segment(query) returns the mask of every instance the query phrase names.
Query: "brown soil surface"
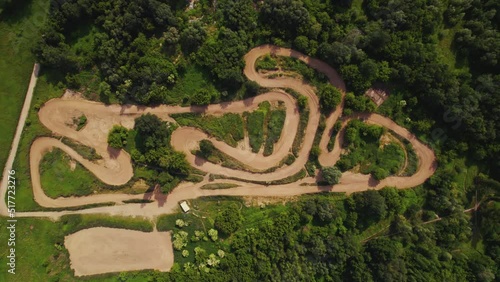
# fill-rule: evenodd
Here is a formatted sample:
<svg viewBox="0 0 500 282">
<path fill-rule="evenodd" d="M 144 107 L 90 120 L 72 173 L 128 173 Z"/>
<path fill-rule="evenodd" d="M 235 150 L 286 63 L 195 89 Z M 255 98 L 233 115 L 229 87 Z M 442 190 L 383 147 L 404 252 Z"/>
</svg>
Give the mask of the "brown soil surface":
<svg viewBox="0 0 500 282">
<path fill-rule="evenodd" d="M 149 269 L 153 269 L 163 271 L 168 271 L 172 267 L 174 260 L 174 256 L 171 241 L 171 236 L 169 232 L 151 232 L 149 233 L 130 230 L 98 227 L 82 230 L 65 237 L 65 247 L 69 251 L 71 263 L 71 267 L 75 272 L 75 276 L 93 275 L 105 273 Z"/>
</svg>

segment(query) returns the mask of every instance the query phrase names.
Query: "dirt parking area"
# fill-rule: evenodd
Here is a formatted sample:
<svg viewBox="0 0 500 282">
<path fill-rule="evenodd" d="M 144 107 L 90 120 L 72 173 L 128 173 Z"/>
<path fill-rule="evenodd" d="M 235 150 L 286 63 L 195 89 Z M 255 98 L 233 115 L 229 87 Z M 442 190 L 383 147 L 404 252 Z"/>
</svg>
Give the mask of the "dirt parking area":
<svg viewBox="0 0 500 282">
<path fill-rule="evenodd" d="M 173 264 L 174 258 L 170 232 L 144 232 L 122 229 L 98 227 L 82 230 L 65 237 L 65 246 L 69 251 L 71 263 L 71 267 L 75 272 L 75 276 L 80 276 L 100 274 L 105 273 L 149 269 L 153 269 L 161 271 L 169 271 Z"/>
</svg>

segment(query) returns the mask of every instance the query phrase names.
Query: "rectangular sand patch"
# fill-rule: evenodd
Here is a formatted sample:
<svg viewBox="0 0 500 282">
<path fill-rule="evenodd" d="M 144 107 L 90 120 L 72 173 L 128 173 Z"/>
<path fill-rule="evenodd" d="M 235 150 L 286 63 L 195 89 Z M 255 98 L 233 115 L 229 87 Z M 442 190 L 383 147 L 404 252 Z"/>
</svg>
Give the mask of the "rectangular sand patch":
<svg viewBox="0 0 500 282">
<path fill-rule="evenodd" d="M 113 272 L 117 272 L 150 269 L 162 271 L 169 271 L 174 262 L 174 258 L 170 232 L 145 232 L 112 228 L 98 227 L 81 230 L 65 237 L 65 246 L 69 251 L 71 263 L 71 267 L 75 272 L 76 276 L 92 275 Z"/>
</svg>

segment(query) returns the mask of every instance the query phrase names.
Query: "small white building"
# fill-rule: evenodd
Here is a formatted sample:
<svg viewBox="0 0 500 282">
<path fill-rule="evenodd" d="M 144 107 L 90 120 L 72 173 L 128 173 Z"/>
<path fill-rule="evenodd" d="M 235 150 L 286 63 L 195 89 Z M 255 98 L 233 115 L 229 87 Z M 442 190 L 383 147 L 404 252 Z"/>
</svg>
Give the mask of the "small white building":
<svg viewBox="0 0 500 282">
<path fill-rule="evenodd" d="M 190 208 L 187 202 L 188 201 L 184 201 L 180 203 L 181 209 L 184 210 L 182 211 L 186 213 L 190 211 Z"/>
</svg>

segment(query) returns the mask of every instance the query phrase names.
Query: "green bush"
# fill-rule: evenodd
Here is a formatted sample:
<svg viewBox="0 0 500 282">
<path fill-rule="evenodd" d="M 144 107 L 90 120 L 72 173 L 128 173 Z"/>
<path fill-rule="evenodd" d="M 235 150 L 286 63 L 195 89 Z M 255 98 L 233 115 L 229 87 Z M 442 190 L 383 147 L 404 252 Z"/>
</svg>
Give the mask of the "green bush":
<svg viewBox="0 0 500 282">
<path fill-rule="evenodd" d="M 318 145 L 315 145 L 311 148 L 309 156 L 309 160 L 313 161 L 317 161 L 318 158 L 321 153 L 321 150 Z"/>
<path fill-rule="evenodd" d="M 316 167 L 314 163 L 315 162 L 308 161 L 305 166 L 307 173 L 309 176 L 314 177 L 316 174 Z"/>
<path fill-rule="evenodd" d="M 214 223 L 214 227 L 223 234 L 227 236 L 231 234 L 237 230 L 241 226 L 242 222 L 242 217 L 239 208 L 236 204 L 231 204 L 221 211 L 216 217 Z"/>
<path fill-rule="evenodd" d="M 204 88 L 205 89 L 201 89 L 192 96 L 192 103 L 196 105 L 206 105 L 210 104 L 214 97 L 218 96 L 213 92 L 208 89 Z"/>
<path fill-rule="evenodd" d="M 260 86 L 257 82 L 253 81 L 246 81 L 244 84 L 245 93 L 247 97 L 252 97 L 258 94 L 259 92 Z"/>
<path fill-rule="evenodd" d="M 111 147 L 115 148 L 120 149 L 126 146 L 127 142 L 128 134 L 128 130 L 124 127 L 116 125 L 111 129 L 111 130 L 108 135 L 108 145 Z"/>
<path fill-rule="evenodd" d="M 200 141 L 199 146 L 200 149 L 199 152 L 201 156 L 207 159 L 211 156 L 212 156 L 214 152 L 216 149 L 214 145 L 208 140 L 204 139 Z"/>
<path fill-rule="evenodd" d="M 76 121 L 77 126 L 76 130 L 79 131 L 87 124 L 87 117 L 85 115 L 81 115 Z"/>
<path fill-rule="evenodd" d="M 293 142 L 292 147 L 292 152 L 296 158 L 297 157 L 298 157 L 299 152 L 302 145 L 305 134 L 305 130 L 307 126 L 309 119 L 309 109 L 305 108 L 300 114 L 298 130 Z"/>
<path fill-rule="evenodd" d="M 325 113 L 329 113 L 334 110 L 341 101 L 342 95 L 339 89 L 330 84 L 324 84 L 319 87 L 318 91 L 318 95 L 320 99 L 320 104 L 322 109 Z"/>
<path fill-rule="evenodd" d="M 335 143 L 335 140 L 337 135 L 340 131 L 342 127 L 342 123 L 339 121 L 337 121 L 334 125 L 332 129 L 331 135 L 327 147 L 328 151 L 332 151 L 334 147 Z"/>
<path fill-rule="evenodd" d="M 373 169 L 371 175 L 372 173 L 373 178 L 375 178 L 377 180 L 381 180 L 389 176 L 389 172 L 382 168 L 378 167 Z"/>
<path fill-rule="evenodd" d="M 299 95 L 297 99 L 297 102 L 300 109 L 302 110 L 306 108 L 307 108 L 308 104 L 308 102 L 307 97 L 303 95 Z"/>
<path fill-rule="evenodd" d="M 202 178 L 204 177 L 196 174 L 189 174 L 184 180 L 184 181 L 196 183 L 202 182 L 204 178 Z"/>
<path fill-rule="evenodd" d="M 217 139 L 225 142 L 231 146 L 236 147 L 238 141 L 244 140 L 244 130 L 243 119 L 241 115 L 233 113 L 227 113 L 220 117 L 190 113 L 186 113 L 184 114 L 175 114 L 171 116 L 182 126 L 190 126 L 198 128 Z"/>
<path fill-rule="evenodd" d="M 346 94 L 345 99 L 345 106 L 343 110 L 348 109 L 354 112 L 372 112 L 375 110 L 376 106 L 371 99 L 366 96 L 362 95 L 363 96 L 356 96 L 351 92 L 350 92 Z"/>
<path fill-rule="evenodd" d="M 265 55 L 257 60 L 255 65 L 257 70 L 263 69 L 264 70 L 275 70 L 278 68 L 277 61 L 274 59 L 268 54 Z"/>
<path fill-rule="evenodd" d="M 209 183 L 211 184 L 206 184 L 201 187 L 201 189 L 211 190 L 224 189 L 228 189 L 238 187 L 239 185 L 231 183 Z"/>
<path fill-rule="evenodd" d="M 289 165 L 293 164 L 293 163 L 296 159 L 296 157 L 292 154 L 288 154 L 288 155 L 285 159 L 284 164 Z"/>
</svg>

